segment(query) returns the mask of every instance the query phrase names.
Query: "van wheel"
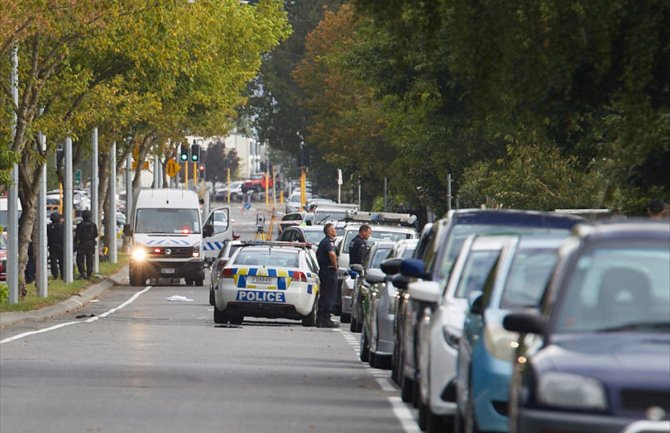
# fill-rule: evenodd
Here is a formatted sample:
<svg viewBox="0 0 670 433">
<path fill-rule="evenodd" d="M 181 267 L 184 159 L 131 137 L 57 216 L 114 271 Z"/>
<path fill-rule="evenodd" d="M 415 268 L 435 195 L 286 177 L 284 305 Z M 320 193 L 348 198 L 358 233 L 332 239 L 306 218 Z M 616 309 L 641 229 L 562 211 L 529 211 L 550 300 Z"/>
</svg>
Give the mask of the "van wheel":
<svg viewBox="0 0 670 433">
<path fill-rule="evenodd" d="M 198 286 L 203 286 L 204 284 L 204 280 L 200 279 L 199 279 L 195 281 L 195 285 Z"/>
<path fill-rule="evenodd" d="M 191 279 L 185 278 L 185 284 L 186 286 L 190 286 L 195 282 Z"/>
<path fill-rule="evenodd" d="M 144 278 L 143 280 L 141 269 L 137 269 L 133 267 L 130 267 L 129 272 L 130 285 L 133 286 L 143 286 L 144 284 Z"/>
</svg>

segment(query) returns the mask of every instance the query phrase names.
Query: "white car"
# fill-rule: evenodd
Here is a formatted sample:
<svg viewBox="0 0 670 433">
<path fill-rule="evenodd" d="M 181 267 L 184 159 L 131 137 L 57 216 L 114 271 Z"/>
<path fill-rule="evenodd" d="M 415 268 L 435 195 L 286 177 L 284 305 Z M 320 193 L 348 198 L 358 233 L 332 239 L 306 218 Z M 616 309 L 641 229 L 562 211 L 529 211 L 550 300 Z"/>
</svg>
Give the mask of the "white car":
<svg viewBox="0 0 670 433">
<path fill-rule="evenodd" d="M 210 305 L 215 305 L 214 296 L 215 288 L 218 284 L 219 278 L 221 273 L 234 253 L 243 245 L 245 244 L 243 241 L 227 239 L 222 242 L 223 245 L 213 262 L 210 273 L 210 288 L 209 301 Z"/>
<path fill-rule="evenodd" d="M 411 298 L 438 305 L 434 312 L 427 308 L 418 323 L 418 337 L 417 360 L 419 368 L 419 426 L 430 432 L 442 431 L 445 425 L 452 423 L 456 412 L 456 379 L 459 341 L 463 331 L 463 324 L 470 294 L 483 291 L 484 284 L 505 244 L 514 240 L 514 236 L 485 236 L 471 235 L 464 242 L 445 288 L 435 281 L 417 281 L 409 284 L 409 294 Z"/>
<path fill-rule="evenodd" d="M 315 326 L 319 288 L 318 265 L 314 253 L 307 244 L 276 242 L 257 242 L 253 245 L 242 247 L 232 256 L 227 265 L 220 273 L 219 280 L 214 292 L 214 310 L 213 317 L 215 323 L 224 323 L 241 324 L 245 316 L 301 320 L 303 326 Z"/>
</svg>

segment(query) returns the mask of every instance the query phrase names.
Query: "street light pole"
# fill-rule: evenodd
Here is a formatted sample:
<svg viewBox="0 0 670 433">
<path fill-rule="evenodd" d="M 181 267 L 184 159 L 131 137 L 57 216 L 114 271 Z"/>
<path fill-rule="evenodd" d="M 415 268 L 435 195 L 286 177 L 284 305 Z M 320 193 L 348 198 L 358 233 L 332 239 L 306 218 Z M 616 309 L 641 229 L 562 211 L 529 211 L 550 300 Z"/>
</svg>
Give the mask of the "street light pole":
<svg viewBox="0 0 670 433">
<path fill-rule="evenodd" d="M 19 254 L 18 239 L 18 164 L 13 163 L 10 172 L 10 183 L 9 187 L 7 225 L 8 237 L 7 260 L 7 281 L 9 292 L 9 304 L 18 304 L 18 258 Z M 19 98 L 18 89 L 18 47 L 16 44 L 12 50 L 10 83 L 14 106 L 12 130 L 12 136 L 15 140 L 16 136 L 18 118 Z"/>
</svg>

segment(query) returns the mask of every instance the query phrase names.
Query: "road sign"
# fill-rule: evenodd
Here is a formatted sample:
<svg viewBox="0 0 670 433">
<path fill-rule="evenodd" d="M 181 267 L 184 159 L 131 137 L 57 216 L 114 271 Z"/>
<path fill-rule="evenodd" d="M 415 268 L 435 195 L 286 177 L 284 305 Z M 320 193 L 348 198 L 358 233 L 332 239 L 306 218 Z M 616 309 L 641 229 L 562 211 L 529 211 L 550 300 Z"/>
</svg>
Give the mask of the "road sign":
<svg viewBox="0 0 670 433">
<path fill-rule="evenodd" d="M 148 161 L 144 161 L 142 164 L 142 170 L 149 170 L 149 165 Z M 131 165 L 131 169 L 134 170 L 136 170 L 137 166 L 137 161 L 132 161 Z"/>
<path fill-rule="evenodd" d="M 171 177 L 175 177 L 180 171 L 181 170 L 181 166 L 174 158 L 170 158 L 167 163 L 166 166 L 166 174 Z"/>
</svg>

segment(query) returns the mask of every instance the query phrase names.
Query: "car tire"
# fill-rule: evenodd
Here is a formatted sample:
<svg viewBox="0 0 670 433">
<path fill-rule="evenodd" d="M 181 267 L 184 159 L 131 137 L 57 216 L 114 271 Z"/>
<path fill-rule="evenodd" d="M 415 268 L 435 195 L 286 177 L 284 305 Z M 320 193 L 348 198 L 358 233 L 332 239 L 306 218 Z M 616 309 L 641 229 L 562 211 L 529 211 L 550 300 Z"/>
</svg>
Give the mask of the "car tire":
<svg viewBox="0 0 670 433">
<path fill-rule="evenodd" d="M 131 266 L 129 269 L 129 275 L 130 285 L 139 287 L 144 285 L 144 280 L 143 278 L 141 269 L 138 269 Z"/>
<path fill-rule="evenodd" d="M 214 304 L 215 306 L 215 295 L 214 290 L 211 286 L 210 288 L 209 295 L 209 304 L 213 306 Z"/>
<path fill-rule="evenodd" d="M 202 279 L 197 279 L 199 280 L 195 280 L 195 282 L 194 282 L 196 286 L 203 286 L 204 284 L 204 280 Z"/>
<path fill-rule="evenodd" d="M 230 319 L 228 314 L 227 311 L 219 311 L 215 304 L 214 306 L 213 313 L 213 319 L 216 324 L 226 324 L 228 323 Z"/>
<path fill-rule="evenodd" d="M 314 302 L 313 307 L 310 313 L 302 318 L 302 326 L 305 327 L 312 327 L 316 326 L 317 317 L 318 299 L 318 294 L 315 298 Z"/>
<path fill-rule="evenodd" d="M 360 344 L 360 352 L 359 357 L 362 362 L 368 362 L 369 360 L 369 347 L 365 333 L 361 333 Z"/>
<path fill-rule="evenodd" d="M 340 322 L 343 323 L 350 323 L 351 321 L 351 315 L 348 313 L 341 313 L 340 316 Z"/>
<path fill-rule="evenodd" d="M 190 286 L 193 285 L 194 281 L 194 280 L 187 278 L 185 278 L 185 284 L 186 286 Z"/>
<path fill-rule="evenodd" d="M 423 403 L 420 403 L 418 409 L 418 420 L 417 420 L 419 428 L 423 431 L 426 431 L 428 421 L 428 413 L 429 409 L 427 405 Z"/>
<path fill-rule="evenodd" d="M 371 352 L 370 357 L 371 361 L 370 362 L 371 367 L 386 370 L 390 369 L 391 361 L 390 356 L 386 355 L 379 355 L 375 353 Z"/>
<path fill-rule="evenodd" d="M 426 431 L 428 433 L 453 433 L 453 419 L 450 423 L 446 416 L 437 415 L 432 412 L 428 406 L 427 408 Z"/>
<path fill-rule="evenodd" d="M 414 381 L 408 377 L 402 374 L 401 383 L 401 393 L 400 391 L 401 400 L 406 403 L 410 403 L 413 402 L 414 394 L 415 394 L 414 389 Z"/>
<path fill-rule="evenodd" d="M 230 313 L 229 316 L 229 322 L 232 324 L 236 325 L 240 325 L 243 323 L 244 317 L 242 314 L 236 313 Z"/>
</svg>

